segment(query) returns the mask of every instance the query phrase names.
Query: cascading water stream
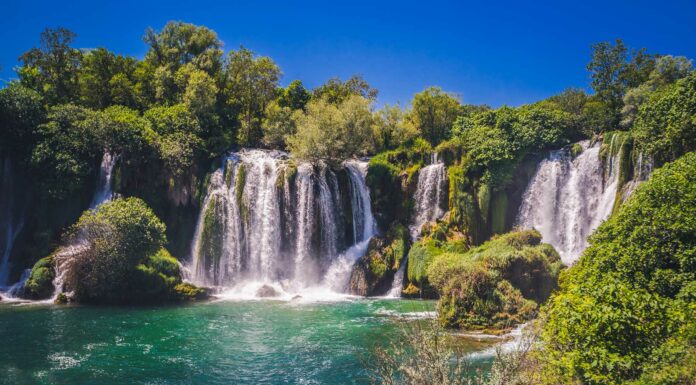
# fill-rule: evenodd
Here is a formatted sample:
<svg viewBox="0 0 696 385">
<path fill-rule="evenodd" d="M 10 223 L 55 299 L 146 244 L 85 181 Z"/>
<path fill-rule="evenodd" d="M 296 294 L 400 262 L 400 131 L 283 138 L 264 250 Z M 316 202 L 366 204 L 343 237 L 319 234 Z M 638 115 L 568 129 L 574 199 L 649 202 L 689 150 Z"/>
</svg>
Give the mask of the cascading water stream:
<svg viewBox="0 0 696 385">
<path fill-rule="evenodd" d="M 652 158 L 649 156 L 644 156 L 643 152 L 640 152 L 639 154 L 633 170 L 633 176 L 632 180 L 628 181 L 622 189 L 622 193 L 621 195 L 624 202 L 630 197 L 638 186 L 639 185 L 646 180 L 647 180 L 652 171 L 653 165 Z"/>
<path fill-rule="evenodd" d="M 11 263 L 10 259 L 15 242 L 23 227 L 23 216 L 19 207 L 21 204 L 15 198 L 15 193 L 16 187 L 14 183 L 16 177 L 11 158 L 7 156 L 2 161 L 2 168 L 0 171 L 0 253 L 0 291 L 7 291 L 6 295 L 13 296 L 13 285 L 8 286 L 11 267 Z"/>
<path fill-rule="evenodd" d="M 367 242 L 374 232 L 374 222 L 370 208 L 369 191 L 365 183 L 366 162 L 345 161 L 341 171 L 335 171 L 323 163 L 314 164 L 302 163 L 295 167 L 286 154 L 279 151 L 243 150 L 227 157 L 222 167 L 213 173 L 201 211 L 191 250 L 190 280 L 200 285 L 211 286 L 237 297 L 255 297 L 261 288 L 282 295 L 304 292 L 309 288 L 321 288 L 337 292 L 344 292 L 353 263 L 366 251 Z M 352 246 L 346 244 L 346 211 L 337 172 L 345 174 L 352 227 Z"/>
<path fill-rule="evenodd" d="M 324 278 L 325 285 L 338 292 L 345 292 L 348 286 L 350 277 L 353 266 L 358 259 L 365 254 L 369 242 L 375 231 L 375 223 L 371 208 L 371 204 L 369 192 L 365 179 L 367 172 L 367 162 L 350 160 L 343 163 L 349 178 L 349 189 L 351 200 L 352 222 L 353 238 L 356 243 L 333 261 Z"/>
<path fill-rule="evenodd" d="M 415 209 L 409 230 L 412 241 L 417 241 L 424 224 L 437 220 L 444 214 L 443 204 L 446 198 L 447 171 L 444 163 L 438 161 L 437 154 L 433 154 L 430 165 L 424 167 L 419 170 L 417 187 L 414 199 L 415 201 Z M 387 295 L 389 297 L 400 297 L 408 258 L 408 254 L 394 276 L 392 287 Z"/>
<path fill-rule="evenodd" d="M 113 169 L 116 161 L 116 157 L 105 151 L 101 162 L 97 188 L 90 205 L 91 210 L 95 208 L 101 204 L 112 199 L 113 194 L 111 182 L 112 178 Z"/>
<path fill-rule="evenodd" d="M 569 265 L 576 261 L 587 246 L 587 240 L 592 231 L 611 214 L 617 192 L 620 152 L 609 158 L 605 175 L 600 154 L 600 142 L 590 146 L 589 141 L 580 142 L 583 152 L 573 159 L 568 149 L 552 151 L 548 158 L 542 161 L 523 196 L 523 200 L 516 221 L 517 226 L 524 228 L 536 228 L 542 235 L 542 239 L 556 248 L 565 264 Z"/>
</svg>

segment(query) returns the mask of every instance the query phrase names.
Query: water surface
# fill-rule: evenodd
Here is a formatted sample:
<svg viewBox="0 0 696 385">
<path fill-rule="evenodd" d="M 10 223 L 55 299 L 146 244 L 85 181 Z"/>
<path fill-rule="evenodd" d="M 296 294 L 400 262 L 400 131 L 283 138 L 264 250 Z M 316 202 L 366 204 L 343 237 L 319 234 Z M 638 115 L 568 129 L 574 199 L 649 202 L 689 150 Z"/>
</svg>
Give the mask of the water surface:
<svg viewBox="0 0 696 385">
<path fill-rule="evenodd" d="M 305 303 L 262 301 L 218 301 L 174 307 L 106 307 L 0 304 L 0 383 L 15 384 L 328 384 L 367 384 L 369 380 L 365 364 L 370 361 L 370 353 L 376 344 L 382 344 L 398 335 L 404 324 L 430 314 L 435 309 L 432 301 L 357 299 L 326 303 Z M 472 352 L 486 347 L 482 342 L 464 341 L 464 347 Z"/>
</svg>

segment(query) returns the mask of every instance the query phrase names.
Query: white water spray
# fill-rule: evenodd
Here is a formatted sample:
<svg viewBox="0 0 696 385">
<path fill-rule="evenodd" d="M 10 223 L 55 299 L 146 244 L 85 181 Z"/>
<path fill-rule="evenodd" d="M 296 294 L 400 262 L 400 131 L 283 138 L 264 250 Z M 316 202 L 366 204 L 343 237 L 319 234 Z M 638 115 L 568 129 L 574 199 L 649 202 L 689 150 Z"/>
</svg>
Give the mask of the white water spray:
<svg viewBox="0 0 696 385">
<path fill-rule="evenodd" d="M 420 235 L 421 230 L 424 224 L 437 220 L 443 216 L 446 210 L 442 207 L 446 204 L 447 171 L 444 163 L 438 161 L 437 154 L 432 154 L 431 164 L 419 170 L 417 187 L 415 195 L 415 209 L 409 230 L 412 241 L 416 241 Z M 386 296 L 390 297 L 400 297 L 408 258 L 408 254 L 395 274 L 391 289 Z"/>
<path fill-rule="evenodd" d="M 212 175 L 207 194 L 202 207 L 192 246 L 191 280 L 199 285 L 213 286 L 233 298 L 253 298 L 260 288 L 284 298 L 311 291 L 316 295 L 322 291 L 344 292 L 355 260 L 364 254 L 375 227 L 370 207 L 369 191 L 365 183 L 366 162 L 345 161 L 343 167 L 348 183 L 347 190 L 352 218 L 352 246 L 345 243 L 344 236 L 346 228 L 344 208 L 338 176 L 327 164 L 302 163 L 295 168 L 285 153 L 275 151 L 243 150 L 229 156 L 222 167 Z"/>
<path fill-rule="evenodd" d="M 552 151 L 549 157 L 541 162 L 525 193 L 516 221 L 517 226 L 524 228 L 536 228 L 541 234 L 543 240 L 556 248 L 565 264 L 569 265 L 575 262 L 587 246 L 587 240 L 592 231 L 612 213 L 618 182 L 618 163 L 620 152 L 610 158 L 604 175 L 600 153 L 600 143 L 589 146 L 589 140 L 580 143 L 585 150 L 573 160 L 568 149 Z"/>
<path fill-rule="evenodd" d="M 113 193 L 111 184 L 113 169 L 116 161 L 116 157 L 105 151 L 101 162 L 98 183 L 90 207 L 92 210 L 101 204 L 112 199 Z"/>
</svg>

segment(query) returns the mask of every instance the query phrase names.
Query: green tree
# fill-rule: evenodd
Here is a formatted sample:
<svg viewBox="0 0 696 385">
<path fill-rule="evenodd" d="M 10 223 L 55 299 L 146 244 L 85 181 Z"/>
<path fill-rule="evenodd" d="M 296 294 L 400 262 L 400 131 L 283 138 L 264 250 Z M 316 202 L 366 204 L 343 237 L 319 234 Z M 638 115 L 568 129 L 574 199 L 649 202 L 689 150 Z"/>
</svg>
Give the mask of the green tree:
<svg viewBox="0 0 696 385">
<path fill-rule="evenodd" d="M 461 114 L 461 105 L 457 97 L 444 91 L 438 87 L 430 87 L 415 95 L 411 103 L 412 107 L 409 117 L 410 121 L 414 126 L 431 144 L 436 145 L 442 141 L 448 139 L 451 133 L 452 127 L 456 119 Z"/>
<path fill-rule="evenodd" d="M 289 84 L 287 88 L 280 90 L 280 94 L 278 97 L 278 104 L 282 107 L 287 107 L 293 110 L 304 109 L 305 106 L 311 98 L 312 94 L 305 88 L 300 80 L 295 80 Z"/>
<path fill-rule="evenodd" d="M 114 104 L 126 106 L 135 108 L 138 104 L 137 94 L 134 81 L 129 78 L 125 73 L 116 73 L 109 81 L 109 85 L 111 101 Z"/>
<path fill-rule="evenodd" d="M 602 132 L 612 130 L 614 127 L 616 116 L 614 110 L 607 104 L 594 95 L 588 99 L 588 100 L 583 107 L 582 119 L 581 121 L 584 128 L 583 130 L 588 137 Z"/>
<path fill-rule="evenodd" d="M 696 72 L 692 72 L 689 76 L 650 94 L 649 98 L 639 106 L 633 132 L 639 147 L 647 151 L 654 159 L 657 164 L 673 160 L 685 153 L 696 150 Z"/>
<path fill-rule="evenodd" d="M 256 57 L 252 51 L 242 47 L 238 50 L 229 52 L 225 70 L 225 96 L 239 125 L 237 135 L 238 142 L 242 145 L 252 146 L 260 142 L 263 134 L 261 126 L 264 111 L 268 103 L 274 99 L 276 90 L 281 73 L 279 67 L 268 57 Z"/>
<path fill-rule="evenodd" d="M 85 119 L 81 124 L 95 137 L 95 143 L 99 145 L 102 151 L 120 155 L 123 164 L 143 162 L 151 158 L 156 137 L 147 120 L 141 117 L 138 111 L 124 106 L 115 105 L 100 111 L 96 111 L 87 115 Z"/>
<path fill-rule="evenodd" d="M 75 100 L 78 88 L 78 70 L 82 56 L 79 50 L 75 49 L 70 46 L 76 36 L 74 33 L 64 28 L 47 29 L 42 32 L 40 38 L 40 46 L 31 49 L 23 54 L 19 59 L 23 63 L 18 72 L 21 84 L 40 92 L 51 104 L 63 103 Z"/>
<path fill-rule="evenodd" d="M 142 269 L 138 269 L 139 265 L 147 263 L 149 257 L 161 249 L 166 241 L 165 226 L 146 204 L 138 198 L 126 198 L 104 203 L 94 210 L 85 212 L 72 229 L 72 238 L 79 241 L 80 246 L 70 260 L 62 261 L 60 252 L 56 257 L 64 270 L 66 287 L 74 291 L 75 299 L 80 302 L 117 303 L 142 301 L 147 298 L 132 298 L 133 293 L 137 291 Z"/>
<path fill-rule="evenodd" d="M 134 72 L 136 60 L 132 58 L 127 58 L 113 53 L 103 48 L 98 48 L 84 54 L 81 63 L 78 74 L 78 78 L 80 98 L 81 103 L 92 108 L 105 108 L 112 104 L 120 104 L 133 106 L 133 101 L 131 96 L 123 96 L 133 92 L 122 89 L 112 93 L 113 86 L 118 86 L 122 88 L 128 86 L 132 87 L 129 77 Z M 119 103 L 115 103 L 113 98 L 114 94 L 118 96 Z M 118 75 L 117 81 L 111 81 Z"/>
<path fill-rule="evenodd" d="M 689 75 L 693 70 L 692 62 L 684 57 L 675 57 L 668 55 L 657 57 L 653 70 L 650 73 L 647 80 L 636 87 L 629 89 L 623 98 L 624 106 L 621 111 L 622 117 L 621 123 L 622 127 L 627 128 L 632 127 L 641 104 L 643 104 L 655 90 L 673 83 L 676 81 Z"/>
<path fill-rule="evenodd" d="M 37 173 L 39 184 L 48 195 L 54 198 L 64 198 L 71 194 L 88 185 L 89 176 L 94 174 L 96 168 L 103 154 L 103 148 L 99 142 L 97 132 L 90 125 L 94 112 L 88 109 L 74 105 L 68 104 L 50 108 L 46 122 L 41 124 L 37 128 L 37 143 L 32 152 L 31 161 Z"/>
<path fill-rule="evenodd" d="M 295 121 L 293 118 L 293 110 L 288 106 L 281 106 L 277 101 L 273 101 L 266 106 L 265 115 L 262 123 L 263 135 L 263 144 L 271 148 L 277 148 L 284 149 L 286 145 L 286 138 L 295 134 L 296 130 Z"/>
<path fill-rule="evenodd" d="M 159 157 L 163 164 L 168 175 L 178 180 L 191 170 L 196 160 L 206 146 L 201 137 L 202 129 L 198 120 L 184 104 L 178 104 L 170 107 L 155 107 L 145 112 L 144 118 L 149 121 L 151 126 L 156 133 L 155 143 Z"/>
<path fill-rule="evenodd" d="M 597 43 L 592 46 L 592 57 L 587 67 L 592 80 L 591 84 L 593 89 L 602 101 L 606 103 L 612 110 L 617 111 L 621 106 L 621 100 L 625 91 L 625 86 L 622 80 L 622 75 L 628 55 L 628 50 L 620 39 L 617 39 L 614 45 L 609 42 L 603 42 Z"/>
<path fill-rule="evenodd" d="M 587 68 L 590 73 L 592 81 L 592 87 L 601 101 L 605 103 L 613 113 L 612 127 L 616 127 L 619 122 L 621 110 L 623 106 L 623 97 L 628 89 L 639 85 L 647 80 L 655 64 L 655 56 L 647 54 L 644 49 L 634 50 L 629 56 L 629 50 L 619 38 L 613 44 L 606 42 L 595 43 L 592 47 L 592 56 Z"/>
<path fill-rule="evenodd" d="M 154 96 L 156 101 L 166 104 L 180 103 L 188 85 L 188 75 L 196 70 L 203 71 L 212 79 L 217 80 L 222 78 L 222 43 L 217 37 L 216 33 L 208 28 L 178 21 L 169 21 L 161 31 L 157 32 L 150 28 L 145 33 L 144 40 L 150 47 L 144 60 L 147 64 L 140 67 L 136 74 L 141 83 L 141 92 L 146 98 Z M 184 74 L 178 73 L 183 68 Z M 202 76 L 197 75 L 199 81 Z"/>
<path fill-rule="evenodd" d="M 187 76 L 185 89 L 183 97 L 183 103 L 194 115 L 202 117 L 210 116 L 215 113 L 216 98 L 218 93 L 218 89 L 214 81 L 206 72 L 199 70 L 195 70 Z"/>
<path fill-rule="evenodd" d="M 297 132 L 286 139 L 289 148 L 293 156 L 301 159 L 312 160 L 326 159 L 338 161 L 356 155 L 368 154 L 373 147 L 373 132 L 375 124 L 375 120 L 371 110 L 371 101 L 356 94 L 345 99 L 339 106 L 322 99 L 314 99 L 307 104 L 305 113 L 299 112 L 294 115 Z"/>
<path fill-rule="evenodd" d="M 375 101 L 378 94 L 378 90 L 371 87 L 367 81 L 361 75 L 354 75 L 344 82 L 338 77 L 330 79 L 324 84 L 313 90 L 313 97 L 326 100 L 330 103 L 339 104 L 352 95 L 358 95 L 371 101 Z"/>
<path fill-rule="evenodd" d="M 0 135 L 3 139 L 0 142 L 0 151 L 4 152 L 7 151 L 18 153 L 26 156 L 31 150 L 36 140 L 34 130 L 41 123 L 45 117 L 45 112 L 43 106 L 43 100 L 40 94 L 33 90 L 23 86 L 18 82 L 11 82 L 6 88 L 0 89 Z"/>
<path fill-rule="evenodd" d="M 377 148 L 381 150 L 393 149 L 405 145 L 413 140 L 421 134 L 411 121 L 407 119 L 408 112 L 403 110 L 399 105 L 391 106 L 387 104 L 377 112 L 377 123 L 375 135 L 375 140 Z"/>
<path fill-rule="evenodd" d="M 169 21 L 161 31 L 155 32 L 152 28 L 148 28 L 143 39 L 150 47 L 145 59 L 156 67 L 166 67 L 173 73 L 184 65 L 190 63 L 197 69 L 202 70 L 214 77 L 219 74 L 222 68 L 222 43 L 215 32 L 205 27 L 178 21 Z"/>
</svg>

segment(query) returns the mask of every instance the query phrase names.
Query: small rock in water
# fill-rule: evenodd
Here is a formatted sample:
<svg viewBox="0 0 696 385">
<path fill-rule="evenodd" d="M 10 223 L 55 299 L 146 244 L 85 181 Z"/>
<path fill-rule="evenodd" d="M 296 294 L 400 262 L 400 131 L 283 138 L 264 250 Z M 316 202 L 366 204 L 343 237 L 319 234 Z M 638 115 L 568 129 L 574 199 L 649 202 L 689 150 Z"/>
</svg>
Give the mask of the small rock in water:
<svg viewBox="0 0 696 385">
<path fill-rule="evenodd" d="M 55 304 L 67 304 L 68 302 L 68 298 L 64 293 L 60 293 L 56 298 L 54 301 Z"/>
<path fill-rule="evenodd" d="M 267 298 L 278 297 L 280 294 L 276 289 L 269 285 L 263 285 L 257 290 L 256 295 L 257 297 L 262 298 Z"/>
</svg>

